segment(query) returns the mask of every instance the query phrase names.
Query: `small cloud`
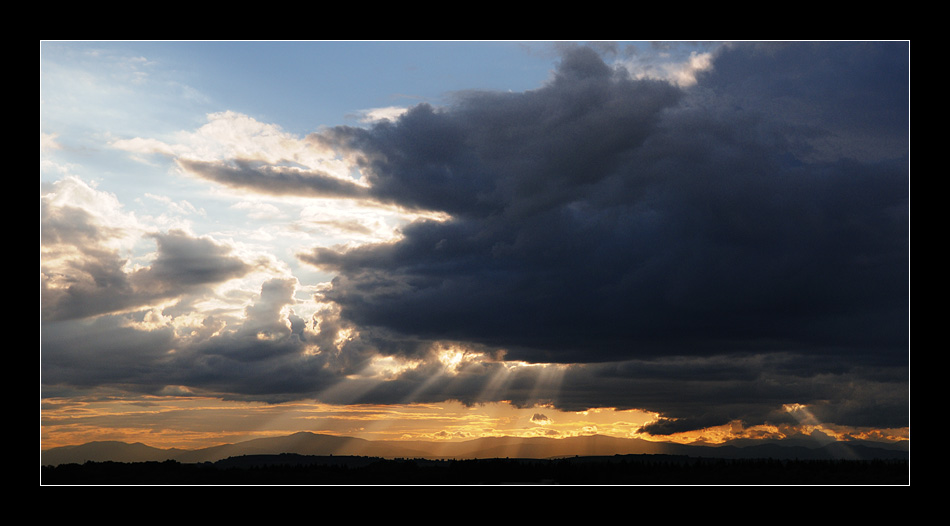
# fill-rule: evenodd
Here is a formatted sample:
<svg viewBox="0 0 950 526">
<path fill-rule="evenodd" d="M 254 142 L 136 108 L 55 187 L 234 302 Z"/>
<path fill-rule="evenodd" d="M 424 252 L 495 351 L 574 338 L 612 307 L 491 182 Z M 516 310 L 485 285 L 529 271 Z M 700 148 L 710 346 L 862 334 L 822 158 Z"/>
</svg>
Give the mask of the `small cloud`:
<svg viewBox="0 0 950 526">
<path fill-rule="evenodd" d="M 186 386 L 176 385 L 177 386 L 169 385 L 163 388 L 161 392 L 162 395 L 171 396 L 193 396 L 194 392 Z"/>
<path fill-rule="evenodd" d="M 243 201 L 235 204 L 230 208 L 243 211 L 247 213 L 248 217 L 255 219 L 266 219 L 283 217 L 284 215 L 279 208 L 272 204 L 259 202 Z"/>
<path fill-rule="evenodd" d="M 167 205 L 173 212 L 184 215 L 197 214 L 204 215 L 204 210 L 200 210 L 186 200 L 175 203 L 173 200 L 166 196 L 161 196 L 149 193 L 144 196 Z"/>
<path fill-rule="evenodd" d="M 395 106 L 389 106 L 391 107 L 376 108 L 359 111 L 359 121 L 365 123 L 371 123 L 386 120 L 394 121 L 408 111 L 408 108 Z"/>
<path fill-rule="evenodd" d="M 836 440 L 834 436 L 827 434 L 822 431 L 818 429 L 814 429 L 810 434 L 810 437 L 815 440 L 821 442 L 832 442 Z"/>
<path fill-rule="evenodd" d="M 712 65 L 712 53 L 699 53 L 693 52 L 686 62 L 676 65 L 670 70 L 670 76 L 675 83 L 682 87 L 690 86 L 697 83 L 696 75 L 701 72 L 711 69 Z"/>
<path fill-rule="evenodd" d="M 41 133 L 40 147 L 41 151 L 58 150 L 63 147 L 55 140 L 59 136 L 53 132 L 53 134 Z"/>
<path fill-rule="evenodd" d="M 638 55 L 624 62 L 623 66 L 627 69 L 633 78 L 640 79 L 650 79 L 665 80 L 681 87 L 687 87 L 696 84 L 698 73 L 711 69 L 713 62 L 713 54 L 709 52 L 698 52 L 694 51 L 684 58 L 671 57 L 668 53 L 661 53 L 646 55 Z"/>
<path fill-rule="evenodd" d="M 539 425 L 548 425 L 553 422 L 545 415 L 540 413 L 535 413 L 530 419 L 534 424 Z"/>
<path fill-rule="evenodd" d="M 474 436 L 469 433 L 460 431 L 456 431 L 452 432 L 444 430 L 442 430 L 430 436 L 435 439 L 444 440 L 472 438 Z"/>
<path fill-rule="evenodd" d="M 117 149 L 137 154 L 160 154 L 172 156 L 176 153 L 173 148 L 164 142 L 154 139 L 133 138 L 131 139 L 124 139 L 116 140 L 110 143 L 111 146 Z"/>
</svg>

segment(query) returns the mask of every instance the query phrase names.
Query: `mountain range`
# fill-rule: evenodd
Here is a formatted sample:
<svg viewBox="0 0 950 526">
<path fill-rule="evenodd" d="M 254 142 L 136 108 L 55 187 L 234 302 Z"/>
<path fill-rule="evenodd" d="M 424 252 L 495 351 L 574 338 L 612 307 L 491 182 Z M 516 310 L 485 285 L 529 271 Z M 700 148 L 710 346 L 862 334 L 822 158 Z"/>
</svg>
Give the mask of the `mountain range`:
<svg viewBox="0 0 950 526">
<path fill-rule="evenodd" d="M 104 441 L 41 450 L 41 465 L 80 464 L 90 461 L 140 462 L 172 460 L 183 463 L 214 462 L 228 458 L 252 455 L 275 455 L 284 453 L 320 456 L 358 456 L 388 458 L 461 459 L 482 458 L 552 458 L 574 456 L 604 456 L 642 454 L 682 455 L 709 458 L 835 459 L 849 460 L 904 459 L 909 457 L 908 442 L 890 445 L 873 442 L 835 442 L 794 439 L 779 441 L 737 441 L 720 445 L 688 445 L 595 435 L 556 439 L 536 437 L 532 438 L 500 437 L 482 438 L 461 442 L 377 441 L 304 432 L 299 432 L 288 436 L 256 439 L 194 450 L 156 448 L 139 443 Z"/>
</svg>

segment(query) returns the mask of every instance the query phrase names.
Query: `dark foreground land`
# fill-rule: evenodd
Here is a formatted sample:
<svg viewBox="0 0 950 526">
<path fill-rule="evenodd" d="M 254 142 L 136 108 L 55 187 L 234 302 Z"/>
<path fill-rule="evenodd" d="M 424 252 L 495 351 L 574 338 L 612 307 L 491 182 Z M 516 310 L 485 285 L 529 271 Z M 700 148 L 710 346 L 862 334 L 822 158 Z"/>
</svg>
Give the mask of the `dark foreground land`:
<svg viewBox="0 0 950 526">
<path fill-rule="evenodd" d="M 413 459 L 389 460 L 366 457 L 324 457 L 293 455 L 263 455 L 231 458 L 213 463 L 186 464 L 175 461 L 126 463 L 112 462 L 91 462 L 41 467 L 41 485 L 455 485 L 540 484 L 586 485 L 909 485 L 908 460 L 825 460 L 709 459 L 661 455 L 620 455 L 612 457 L 579 457 L 549 460 L 524 459 L 434 460 Z"/>
</svg>

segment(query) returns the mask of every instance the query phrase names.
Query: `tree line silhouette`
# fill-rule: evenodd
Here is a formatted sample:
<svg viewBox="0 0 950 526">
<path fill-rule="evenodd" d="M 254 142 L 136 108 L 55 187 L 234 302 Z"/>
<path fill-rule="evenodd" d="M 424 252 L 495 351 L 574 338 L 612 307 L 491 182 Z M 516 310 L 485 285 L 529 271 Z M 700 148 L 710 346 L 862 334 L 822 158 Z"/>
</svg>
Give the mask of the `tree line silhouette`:
<svg viewBox="0 0 950 526">
<path fill-rule="evenodd" d="M 717 459 L 655 455 L 620 455 L 613 457 L 579 457 L 560 459 L 486 459 L 464 460 L 386 459 L 363 457 L 313 457 L 298 455 L 268 455 L 251 457 L 235 457 L 214 463 L 181 463 L 176 461 L 123 463 L 119 462 L 91 462 L 41 467 L 41 485 L 444 485 L 511 484 L 621 485 L 909 485 L 908 460 L 788 460 L 766 459 Z"/>
</svg>

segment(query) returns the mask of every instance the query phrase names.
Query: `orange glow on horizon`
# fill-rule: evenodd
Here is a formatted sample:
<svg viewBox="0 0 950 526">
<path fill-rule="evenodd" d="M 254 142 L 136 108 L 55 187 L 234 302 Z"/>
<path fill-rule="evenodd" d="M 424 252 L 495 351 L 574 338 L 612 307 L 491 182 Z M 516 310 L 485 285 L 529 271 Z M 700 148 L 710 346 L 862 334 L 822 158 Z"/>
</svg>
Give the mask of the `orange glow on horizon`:
<svg viewBox="0 0 950 526">
<path fill-rule="evenodd" d="M 817 440 L 837 441 L 866 440 L 887 443 L 894 443 L 909 440 L 909 428 L 877 429 L 861 429 L 842 426 L 818 425 L 786 425 L 782 426 L 768 425 L 760 425 L 744 427 L 739 421 L 724 425 L 662 436 L 638 435 L 638 438 L 654 441 L 664 441 L 682 444 L 707 444 L 714 445 L 723 444 L 731 440 L 743 439 L 758 440 L 765 439 L 782 440 L 798 436 L 811 437 Z"/>
<path fill-rule="evenodd" d="M 336 406 L 311 402 L 272 404 L 227 401 L 196 396 L 145 396 L 134 399 L 91 397 L 84 399 L 43 399 L 41 414 L 41 449 L 99 441 L 137 442 L 157 448 L 197 449 L 258 438 L 287 435 L 302 431 L 372 440 L 454 442 L 486 437 L 536 437 L 563 438 L 595 434 L 615 437 L 679 443 L 720 444 L 732 439 L 787 438 L 794 435 L 818 433 L 824 439 L 849 440 L 859 439 L 892 442 L 909 439 L 909 429 L 856 429 L 837 426 L 754 426 L 746 428 L 737 423 L 667 436 L 652 436 L 640 432 L 641 428 L 657 419 L 658 414 L 643 411 L 597 408 L 578 413 L 560 411 L 546 404 L 522 409 L 505 402 L 466 406 L 460 403 Z"/>
</svg>

